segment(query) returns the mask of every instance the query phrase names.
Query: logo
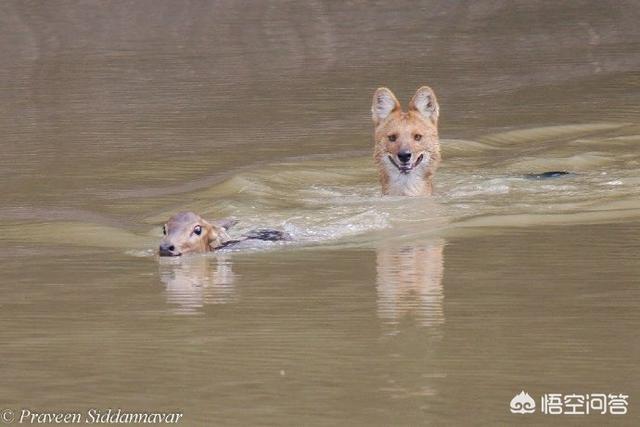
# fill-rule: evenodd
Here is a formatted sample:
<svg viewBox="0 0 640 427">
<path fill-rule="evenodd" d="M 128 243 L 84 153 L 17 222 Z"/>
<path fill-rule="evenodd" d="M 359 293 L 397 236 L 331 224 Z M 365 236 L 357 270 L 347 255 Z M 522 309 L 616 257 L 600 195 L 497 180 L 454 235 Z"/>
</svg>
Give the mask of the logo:
<svg viewBox="0 0 640 427">
<path fill-rule="evenodd" d="M 626 415 L 629 411 L 629 395 L 621 393 L 594 393 L 580 394 L 572 393 L 568 394 L 554 393 L 546 393 L 540 396 L 540 413 L 544 415 L 588 415 L 595 414 Z M 510 412 L 516 414 L 530 414 L 536 412 L 536 404 L 533 398 L 523 390 L 514 396 L 510 402 Z"/>
<path fill-rule="evenodd" d="M 522 391 L 518 394 L 516 394 L 510 403 L 510 409 L 512 413 L 523 414 L 529 414 L 535 412 L 536 405 L 534 400 L 527 392 Z"/>
</svg>

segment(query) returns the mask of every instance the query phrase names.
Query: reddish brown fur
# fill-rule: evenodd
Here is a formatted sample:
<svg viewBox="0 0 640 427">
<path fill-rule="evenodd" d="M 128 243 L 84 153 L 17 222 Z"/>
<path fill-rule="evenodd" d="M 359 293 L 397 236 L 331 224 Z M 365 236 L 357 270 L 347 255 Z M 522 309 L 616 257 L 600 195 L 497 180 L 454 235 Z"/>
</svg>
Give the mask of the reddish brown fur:
<svg viewBox="0 0 640 427">
<path fill-rule="evenodd" d="M 406 195 L 411 196 L 430 195 L 432 191 L 432 179 L 441 159 L 438 134 L 438 120 L 439 108 L 434 92 L 428 86 L 422 86 L 411 99 L 407 112 L 403 112 L 399 102 L 388 88 L 379 88 L 374 95 L 372 105 L 372 115 L 375 127 L 374 136 L 375 143 L 374 159 L 378 169 L 383 195 Z M 402 153 L 411 153 L 410 161 L 404 165 L 398 156 Z M 399 170 L 403 167 L 409 170 Z"/>
<path fill-rule="evenodd" d="M 161 256 L 178 256 L 188 253 L 200 253 L 212 251 L 223 243 L 228 237 L 225 231 L 225 225 L 211 224 L 198 215 L 192 212 L 181 212 L 171 217 L 164 227 L 164 236 L 161 242 L 159 252 Z M 200 231 L 200 235 L 195 232 L 196 226 Z"/>
</svg>

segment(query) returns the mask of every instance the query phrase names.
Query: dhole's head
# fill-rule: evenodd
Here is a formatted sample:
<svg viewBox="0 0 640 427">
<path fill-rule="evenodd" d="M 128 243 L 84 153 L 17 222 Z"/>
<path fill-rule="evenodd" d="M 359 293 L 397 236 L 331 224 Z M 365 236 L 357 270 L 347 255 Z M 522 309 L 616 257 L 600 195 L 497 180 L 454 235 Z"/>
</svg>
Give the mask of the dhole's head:
<svg viewBox="0 0 640 427">
<path fill-rule="evenodd" d="M 236 222 L 230 221 L 222 222 L 219 224 L 211 224 L 193 212 L 180 212 L 170 218 L 168 222 L 163 226 L 163 232 L 164 236 L 159 246 L 159 256 L 179 256 L 188 253 L 199 253 L 212 251 L 223 243 L 227 238 L 226 229 Z"/>
<path fill-rule="evenodd" d="M 375 128 L 374 135 L 375 141 L 374 158 L 379 170 L 380 178 L 384 194 L 399 195 L 424 195 L 431 194 L 431 180 L 440 160 L 438 133 L 438 122 L 439 108 L 435 94 L 431 88 L 424 86 L 416 91 L 409 104 L 406 112 L 402 111 L 400 104 L 392 92 L 386 88 L 380 88 L 374 93 L 372 105 L 372 116 Z"/>
</svg>

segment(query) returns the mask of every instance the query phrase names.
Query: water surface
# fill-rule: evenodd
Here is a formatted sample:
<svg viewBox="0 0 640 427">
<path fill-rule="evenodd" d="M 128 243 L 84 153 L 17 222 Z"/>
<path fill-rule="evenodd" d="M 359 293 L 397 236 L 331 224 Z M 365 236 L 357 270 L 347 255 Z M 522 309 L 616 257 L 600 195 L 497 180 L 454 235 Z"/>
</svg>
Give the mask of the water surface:
<svg viewBox="0 0 640 427">
<path fill-rule="evenodd" d="M 0 180 L 1 328 L 0 407 L 77 411 L 93 407 L 184 411 L 184 425 L 511 425 L 523 420 L 508 411 L 509 400 L 523 389 L 537 397 L 544 393 L 629 393 L 630 415 L 614 418 L 592 415 L 580 418 L 580 424 L 637 424 L 639 328 L 640 166 L 638 107 L 640 100 L 640 9 L 635 2 L 519 3 L 512 2 L 355 4 L 330 2 L 242 4 L 231 2 L 68 2 L 61 5 L 13 2 L 0 5 Z M 404 103 L 423 83 L 433 86 L 440 100 L 443 159 L 432 198 L 381 197 L 371 156 L 370 96 L 378 85 L 390 86 Z M 240 221 L 233 234 L 261 226 L 280 227 L 294 236 L 293 242 L 166 261 L 154 255 L 162 224 L 174 211 L 191 209 L 210 219 L 232 216 Z M 528 179 L 526 175 L 558 170 L 572 174 L 548 180 Z M 528 420 L 538 424 L 566 423 L 568 418 L 537 415 Z"/>
</svg>

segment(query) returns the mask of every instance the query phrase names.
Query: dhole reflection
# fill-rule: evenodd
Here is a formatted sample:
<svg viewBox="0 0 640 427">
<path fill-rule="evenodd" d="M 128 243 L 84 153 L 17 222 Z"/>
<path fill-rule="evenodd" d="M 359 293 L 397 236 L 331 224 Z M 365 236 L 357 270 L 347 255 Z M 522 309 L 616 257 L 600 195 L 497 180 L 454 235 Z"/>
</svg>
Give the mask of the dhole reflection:
<svg viewBox="0 0 640 427">
<path fill-rule="evenodd" d="M 232 268 L 231 260 L 227 257 L 219 256 L 215 258 L 206 256 L 192 256 L 194 257 L 166 258 L 160 264 L 160 279 L 165 285 L 166 299 L 168 304 L 177 305 L 175 312 L 188 314 L 199 312 L 205 305 L 230 303 L 234 301 L 236 297 L 234 282 L 235 278 Z"/>
<path fill-rule="evenodd" d="M 426 326 L 438 325 L 444 323 L 442 282 L 444 270 L 444 263 L 443 254 L 445 242 L 442 238 L 428 243 L 415 245 L 382 247 L 377 250 L 377 288 L 378 314 L 381 320 L 392 324 L 396 324 L 407 318 L 413 319 L 421 325 Z"/>
</svg>

